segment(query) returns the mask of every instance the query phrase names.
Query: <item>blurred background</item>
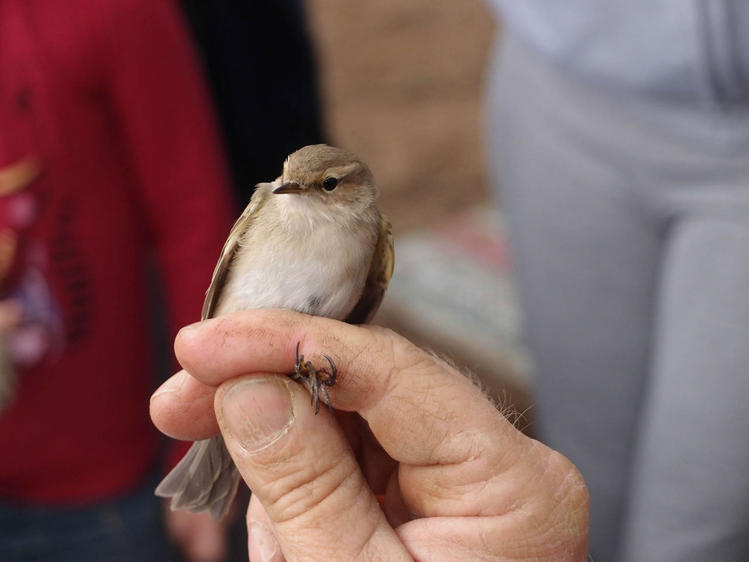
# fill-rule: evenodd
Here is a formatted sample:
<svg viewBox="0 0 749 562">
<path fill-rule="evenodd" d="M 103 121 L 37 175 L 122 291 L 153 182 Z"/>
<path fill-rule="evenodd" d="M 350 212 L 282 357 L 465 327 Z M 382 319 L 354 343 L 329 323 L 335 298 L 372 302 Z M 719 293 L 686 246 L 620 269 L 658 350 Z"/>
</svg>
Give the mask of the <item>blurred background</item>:
<svg viewBox="0 0 749 562">
<path fill-rule="evenodd" d="M 738 1 L 571 0 L 563 5 L 541 0 L 384 0 L 359 4 L 341 0 L 174 0 L 0 1 L 0 452 L 0 561 L 173 560 L 199 562 L 246 559 L 246 532 L 240 509 L 222 523 L 181 511 L 167 511 L 152 490 L 188 447 L 159 437 L 148 416 L 148 396 L 177 367 L 170 346 L 177 328 L 197 320 L 214 264 L 231 225 L 249 200 L 254 184 L 276 178 L 287 155 L 304 145 L 324 142 L 352 150 L 371 166 L 395 234 L 395 272 L 376 320 L 474 373 L 520 429 L 563 453 L 581 469 L 591 493 L 591 552 L 597 561 L 744 561 L 749 555 L 749 457 L 746 453 L 749 297 L 749 5 Z"/>
<path fill-rule="evenodd" d="M 359 153 L 367 155 L 381 187 L 383 205 L 392 219 L 398 234 L 429 226 L 489 201 L 482 136 L 483 77 L 495 28 L 491 14 L 485 2 L 470 0 L 461 6 L 448 1 L 400 3 L 394 0 L 386 0 L 374 6 L 355 6 L 337 0 L 310 0 L 307 5 L 318 55 L 327 130 L 331 138 Z"/>
</svg>

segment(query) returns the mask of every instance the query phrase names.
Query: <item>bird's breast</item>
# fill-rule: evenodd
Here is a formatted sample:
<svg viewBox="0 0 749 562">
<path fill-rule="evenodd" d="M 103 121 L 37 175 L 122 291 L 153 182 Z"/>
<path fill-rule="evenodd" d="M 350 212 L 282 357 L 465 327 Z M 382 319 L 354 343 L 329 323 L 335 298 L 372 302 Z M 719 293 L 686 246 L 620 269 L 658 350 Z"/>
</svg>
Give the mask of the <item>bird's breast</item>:
<svg viewBox="0 0 749 562">
<path fill-rule="evenodd" d="M 359 299 L 366 277 L 371 257 L 372 245 L 362 233 L 345 232 L 338 226 L 332 223 L 322 225 L 303 235 L 292 232 L 276 232 L 274 236 L 261 236 L 256 232 L 250 232 L 235 256 L 226 285 L 219 299 L 217 315 L 250 308 L 288 308 L 311 314 L 341 319 L 345 318 Z"/>
</svg>

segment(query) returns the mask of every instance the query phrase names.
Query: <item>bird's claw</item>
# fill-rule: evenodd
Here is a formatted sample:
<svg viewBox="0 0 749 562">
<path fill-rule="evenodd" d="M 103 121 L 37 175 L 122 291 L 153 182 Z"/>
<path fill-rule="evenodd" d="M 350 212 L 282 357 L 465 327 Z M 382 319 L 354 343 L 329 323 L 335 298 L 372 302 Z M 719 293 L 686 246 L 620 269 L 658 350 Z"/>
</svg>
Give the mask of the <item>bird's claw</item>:
<svg viewBox="0 0 749 562">
<path fill-rule="evenodd" d="M 311 403 L 316 415 L 319 411 L 319 405 L 321 401 L 327 405 L 332 413 L 332 407 L 329 395 L 326 387 L 331 387 L 335 384 L 337 376 L 337 368 L 331 357 L 325 354 L 322 355 L 328 361 L 330 368 L 325 367 L 317 370 L 312 363 L 304 360 L 304 355 L 299 355 L 299 348 L 300 342 L 297 342 L 295 353 L 295 366 L 294 373 L 290 376 L 295 381 L 303 383 L 308 389 L 311 395 Z"/>
</svg>

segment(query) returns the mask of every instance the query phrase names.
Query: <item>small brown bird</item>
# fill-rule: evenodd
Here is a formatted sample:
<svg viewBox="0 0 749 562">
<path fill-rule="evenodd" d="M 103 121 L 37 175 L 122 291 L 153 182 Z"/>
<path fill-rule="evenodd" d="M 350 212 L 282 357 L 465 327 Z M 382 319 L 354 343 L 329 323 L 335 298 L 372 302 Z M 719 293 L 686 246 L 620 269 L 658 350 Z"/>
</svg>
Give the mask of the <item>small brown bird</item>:
<svg viewBox="0 0 749 562">
<path fill-rule="evenodd" d="M 311 145 L 294 152 L 284 162 L 282 175 L 273 182 L 258 184 L 249 204 L 232 229 L 213 274 L 202 311 L 202 319 L 254 308 L 285 308 L 357 324 L 369 322 L 379 306 L 392 274 L 394 259 L 391 225 L 376 208 L 377 192 L 372 174 L 367 165 L 351 152 L 325 145 Z M 241 478 L 220 436 L 196 442 L 156 489 L 157 496 L 171 497 L 171 509 L 208 510 L 218 519 L 228 510 Z M 336 370 L 334 361 L 325 355 L 328 365 L 318 369 L 297 354 L 296 365 L 292 378 L 305 384 L 310 391 L 316 414 L 321 400 L 330 406 L 327 388 L 335 384 Z"/>
</svg>

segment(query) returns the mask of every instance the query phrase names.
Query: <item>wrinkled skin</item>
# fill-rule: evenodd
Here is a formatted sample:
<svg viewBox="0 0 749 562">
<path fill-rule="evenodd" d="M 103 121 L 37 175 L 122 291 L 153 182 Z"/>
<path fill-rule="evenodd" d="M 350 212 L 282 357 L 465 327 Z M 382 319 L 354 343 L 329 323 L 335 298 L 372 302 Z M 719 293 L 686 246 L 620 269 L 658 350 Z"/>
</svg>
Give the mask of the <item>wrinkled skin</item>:
<svg viewBox="0 0 749 562">
<path fill-rule="evenodd" d="M 252 309 L 183 328 L 174 345 L 183 370 L 172 377 L 151 398 L 151 416 L 165 434 L 188 440 L 204 439 L 221 432 L 243 478 L 253 493 L 247 516 L 251 560 L 347 559 L 384 560 L 501 560 L 584 561 L 587 553 L 588 496 L 580 473 L 565 457 L 518 432 L 467 378 L 453 368 L 390 331 L 370 326 L 356 326 L 288 311 Z M 338 368 L 338 381 L 330 391 L 335 413 L 324 408 L 315 416 L 306 390 L 281 373 L 293 372 L 296 342 L 307 359 L 324 365 L 323 353 L 333 357 Z"/>
</svg>

